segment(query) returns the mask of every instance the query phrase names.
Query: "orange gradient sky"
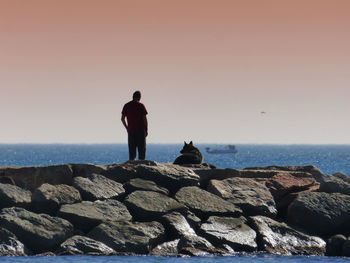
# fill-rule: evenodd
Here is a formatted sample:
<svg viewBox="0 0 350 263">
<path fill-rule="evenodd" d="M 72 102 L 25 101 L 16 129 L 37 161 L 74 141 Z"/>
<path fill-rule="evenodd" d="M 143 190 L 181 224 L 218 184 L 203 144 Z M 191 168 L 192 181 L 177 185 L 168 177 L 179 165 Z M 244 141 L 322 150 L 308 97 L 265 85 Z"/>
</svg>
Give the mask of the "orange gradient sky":
<svg viewBox="0 0 350 263">
<path fill-rule="evenodd" d="M 131 99 L 133 91 L 139 89 L 143 95 L 142 100 L 148 109 L 149 129 L 148 143 L 181 143 L 185 140 L 192 140 L 196 143 L 350 143 L 349 104 L 350 90 L 350 1 L 342 0 L 108 0 L 0 0 L 0 116 L 1 122 L 0 143 L 88 143 L 127 142 L 126 132 L 120 121 L 120 113 L 124 104 Z"/>
</svg>

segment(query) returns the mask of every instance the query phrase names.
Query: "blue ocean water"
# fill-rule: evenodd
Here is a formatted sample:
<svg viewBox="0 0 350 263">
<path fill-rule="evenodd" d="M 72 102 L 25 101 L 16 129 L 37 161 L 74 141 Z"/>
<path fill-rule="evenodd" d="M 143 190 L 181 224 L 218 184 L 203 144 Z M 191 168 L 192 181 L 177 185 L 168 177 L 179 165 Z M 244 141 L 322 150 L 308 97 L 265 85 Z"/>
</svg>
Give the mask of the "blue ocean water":
<svg viewBox="0 0 350 263">
<path fill-rule="evenodd" d="M 225 145 L 205 144 L 196 145 L 204 155 L 204 161 L 213 164 L 219 168 L 242 168 L 254 166 L 281 165 L 294 165 L 299 166 L 312 164 L 316 166 L 326 174 L 331 174 L 337 172 L 342 172 L 350 176 L 350 145 L 251 145 L 247 144 L 237 145 L 238 154 L 227 154 L 219 155 L 206 153 L 205 147 L 217 148 L 221 148 Z M 0 144 L 0 165 L 13 166 L 26 166 L 47 165 L 69 163 L 91 163 L 98 164 L 121 163 L 127 161 L 128 157 L 128 149 L 126 144 L 20 144 Z M 179 144 L 149 144 L 147 147 L 147 159 L 159 162 L 173 162 L 183 147 Z"/>
<path fill-rule="evenodd" d="M 350 145 L 250 145 L 246 144 L 236 145 L 238 153 L 222 155 L 206 154 L 205 147 L 218 148 L 224 147 L 224 145 L 208 144 L 200 144 L 196 146 L 203 152 L 204 161 L 213 164 L 219 168 L 242 168 L 254 166 L 283 165 L 314 165 L 321 169 L 325 174 L 331 174 L 340 171 L 350 176 Z M 0 144 L 0 166 L 27 166 L 48 165 L 70 163 L 89 163 L 100 164 L 121 163 L 128 160 L 128 149 L 126 144 L 103 144 L 93 145 L 85 144 L 81 145 L 67 144 Z M 316 262 L 327 263 L 333 262 L 337 263 L 350 262 L 350 258 L 311 257 L 303 256 L 281 256 L 264 254 L 256 255 L 239 255 L 232 257 L 212 257 L 178 258 L 143 256 L 138 257 L 132 256 L 97 256 L 70 256 L 48 257 L 0 257 L 0 263 L 86 263 L 108 263 L 112 262 L 125 263 L 222 263 L 279 263 L 283 262 L 290 263 Z M 182 144 L 148 144 L 147 149 L 147 159 L 159 162 L 173 162 L 182 148 Z"/>
</svg>

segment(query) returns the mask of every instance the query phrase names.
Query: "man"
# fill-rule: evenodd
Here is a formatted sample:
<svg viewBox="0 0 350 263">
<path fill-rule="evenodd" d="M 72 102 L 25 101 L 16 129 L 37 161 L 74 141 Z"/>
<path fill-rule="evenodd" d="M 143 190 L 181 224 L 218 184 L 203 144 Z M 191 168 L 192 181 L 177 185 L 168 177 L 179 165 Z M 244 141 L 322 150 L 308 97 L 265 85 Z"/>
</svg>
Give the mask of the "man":
<svg viewBox="0 0 350 263">
<path fill-rule="evenodd" d="M 136 156 L 136 149 L 138 150 L 138 154 L 139 160 L 144 160 L 146 152 L 146 137 L 148 134 L 148 124 L 146 116 L 148 113 L 144 105 L 140 102 L 141 96 L 140 91 L 135 91 L 133 95 L 133 100 L 125 104 L 122 111 L 122 115 L 121 120 L 128 133 L 129 160 L 135 160 Z"/>
</svg>

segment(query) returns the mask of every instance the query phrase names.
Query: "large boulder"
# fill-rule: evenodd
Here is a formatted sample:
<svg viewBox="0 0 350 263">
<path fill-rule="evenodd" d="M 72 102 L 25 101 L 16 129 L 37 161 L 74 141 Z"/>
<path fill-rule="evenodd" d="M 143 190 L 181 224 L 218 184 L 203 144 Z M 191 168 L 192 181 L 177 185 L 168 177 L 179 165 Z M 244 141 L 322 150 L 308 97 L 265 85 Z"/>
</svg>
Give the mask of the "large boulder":
<svg viewBox="0 0 350 263">
<path fill-rule="evenodd" d="M 162 256 L 171 257 L 178 256 L 178 248 L 179 240 L 181 239 L 175 239 L 177 240 L 168 241 L 158 245 L 154 248 L 151 250 L 150 254 L 156 256 Z"/>
<path fill-rule="evenodd" d="M 19 241 L 17 237 L 12 233 L 4 228 L 0 228 L 0 256 L 25 256 L 31 254 L 31 252 L 27 249 L 23 243 Z"/>
<path fill-rule="evenodd" d="M 163 215 L 170 212 L 175 211 L 185 211 L 186 207 L 174 199 L 167 196 L 163 194 L 157 192 L 147 191 L 135 191 L 129 195 L 125 198 L 124 202 L 130 211 L 137 220 L 142 221 L 147 221 L 154 220 L 159 218 Z"/>
<path fill-rule="evenodd" d="M 189 224 L 184 216 L 178 212 L 172 212 L 172 213 L 164 215 L 162 218 L 163 222 L 166 227 L 168 235 L 168 238 L 173 239 L 175 239 L 185 235 L 196 235 L 196 233 L 193 229 Z"/>
<path fill-rule="evenodd" d="M 158 222 L 146 222 L 142 223 L 136 222 L 133 223 L 128 221 L 111 221 L 100 224 L 96 227 L 89 233 L 88 232 L 88 237 L 101 242 L 114 249 L 117 253 L 136 254 L 147 254 L 156 246 L 161 243 L 164 239 L 165 234 L 165 230 L 163 226 Z"/>
<path fill-rule="evenodd" d="M 85 232 L 87 232 L 99 224 L 106 221 L 111 220 L 131 220 L 132 218 L 128 210 L 123 203 L 116 200 L 109 200 L 99 201 L 99 200 L 94 202 L 86 201 L 79 203 L 67 205 L 62 205 L 57 215 L 66 219 L 72 223 L 77 228 Z"/>
<path fill-rule="evenodd" d="M 153 166 L 141 165 L 137 166 L 137 173 L 140 178 L 154 181 L 158 185 L 165 187 L 169 190 L 171 194 L 175 193 L 178 189 L 184 186 L 199 186 L 199 177 L 192 169 L 184 167 L 178 165 L 168 164 L 157 164 L 157 166 Z"/>
<path fill-rule="evenodd" d="M 102 175 L 96 174 L 92 174 L 86 177 L 75 177 L 73 184 L 80 192 L 83 200 L 92 201 L 107 199 L 113 198 L 117 198 L 125 193 L 123 185 L 113 180 L 109 179 Z"/>
<path fill-rule="evenodd" d="M 242 214 L 242 210 L 233 204 L 221 198 L 216 195 L 195 186 L 188 187 L 183 187 L 176 193 L 175 197 L 177 200 L 185 205 L 199 217 L 203 218 L 211 216 L 236 216 Z"/>
<path fill-rule="evenodd" d="M 350 195 L 350 177 L 342 173 L 335 173 L 337 174 L 330 175 L 324 178 L 321 183 L 319 191 L 321 192 L 334 193 L 341 193 L 346 195 Z"/>
<path fill-rule="evenodd" d="M 310 233 L 323 236 L 330 236 L 336 234 L 343 234 L 347 235 L 350 231 L 350 227 L 349 223 L 350 217 L 350 196 L 337 193 L 310 192 L 306 192 L 298 195 L 298 197 L 290 204 L 288 211 L 288 220 L 292 223 L 304 229 Z"/>
<path fill-rule="evenodd" d="M 37 188 L 44 183 L 48 183 L 54 185 L 63 184 L 72 185 L 73 175 L 73 171 L 70 165 L 53 165 L 49 166 L 27 167 L 8 167 L 1 169 L 3 176 L 9 177 L 18 186 L 25 189 L 32 191 Z"/>
<path fill-rule="evenodd" d="M 333 236 L 327 240 L 326 253 L 327 256 L 342 256 L 343 254 L 343 246 L 345 242 L 348 239 L 343 235 L 339 234 Z"/>
<path fill-rule="evenodd" d="M 257 231 L 258 235 L 258 242 L 260 249 L 271 253 L 287 255 L 324 255 L 325 251 L 326 243 L 321 238 L 307 235 L 298 231 L 283 223 L 278 222 L 270 218 L 262 216 L 255 216 L 251 218 L 251 223 L 253 228 Z"/>
<path fill-rule="evenodd" d="M 24 207 L 26 208 L 30 206 L 31 200 L 31 192 L 27 190 L 25 190 L 17 186 L 9 184 L 1 184 L 0 182 L 0 208 L 16 206 L 20 207 Z"/>
<path fill-rule="evenodd" d="M 211 180 L 207 188 L 209 192 L 213 193 L 230 202 L 242 209 L 245 215 L 262 215 L 270 217 L 274 217 L 277 215 L 277 211 L 274 200 L 270 192 L 267 187 L 260 183 L 259 183 L 252 179 L 244 178 L 231 178 L 223 180 Z"/>
<path fill-rule="evenodd" d="M 47 213 L 52 215 L 56 214 L 61 205 L 66 204 L 71 204 L 76 203 L 81 201 L 81 197 L 79 191 L 73 187 L 68 185 L 53 185 L 45 183 L 35 190 L 32 196 L 33 209 L 37 212 Z"/>
<path fill-rule="evenodd" d="M 181 254 L 192 256 L 207 256 L 211 254 L 216 254 L 220 253 L 219 250 L 214 247 L 209 241 L 202 237 L 195 235 L 186 235 L 181 237 L 178 243 L 178 252 Z"/>
<path fill-rule="evenodd" d="M 169 191 L 166 188 L 159 186 L 154 182 L 149 180 L 145 180 L 140 178 L 134 178 L 136 179 L 131 179 L 129 182 L 124 185 L 124 187 L 127 193 L 130 193 L 138 190 L 145 191 L 149 191 L 158 192 L 167 195 L 169 195 Z"/>
<path fill-rule="evenodd" d="M 107 166 L 105 165 L 86 164 L 85 164 L 73 164 L 69 165 L 71 166 L 73 172 L 73 176 L 76 177 L 87 177 L 93 174 L 101 174 L 107 171 Z"/>
<path fill-rule="evenodd" d="M 61 244 L 59 248 L 56 252 L 56 254 L 63 255 L 80 255 L 82 254 L 87 255 L 85 254 L 94 255 L 106 255 L 115 254 L 116 252 L 111 248 L 101 242 L 93 240 L 93 239 L 83 236 L 75 235 L 67 240 Z"/>
<path fill-rule="evenodd" d="M 29 249 L 36 253 L 51 251 L 55 249 L 64 241 L 73 235 L 73 225 L 64 219 L 43 214 L 37 214 L 28 211 L 22 208 L 14 207 L 12 208 L 3 208 L 0 214 L 0 225 L 17 236 L 19 240 L 25 244 Z"/>
<path fill-rule="evenodd" d="M 242 217 L 237 218 L 227 217 L 219 217 L 213 216 L 208 219 L 205 223 L 203 223 L 200 229 L 202 236 L 206 237 L 209 241 L 217 247 L 226 244 L 233 248 L 236 251 L 257 251 L 256 232 L 248 226 L 246 218 Z"/>
</svg>

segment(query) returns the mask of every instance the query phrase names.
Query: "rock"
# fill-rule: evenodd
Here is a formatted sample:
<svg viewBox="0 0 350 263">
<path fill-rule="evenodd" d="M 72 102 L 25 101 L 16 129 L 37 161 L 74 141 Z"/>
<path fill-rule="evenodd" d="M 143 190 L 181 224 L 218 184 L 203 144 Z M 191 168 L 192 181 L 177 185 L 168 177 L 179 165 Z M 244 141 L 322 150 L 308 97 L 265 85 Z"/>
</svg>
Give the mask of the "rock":
<svg viewBox="0 0 350 263">
<path fill-rule="evenodd" d="M 23 243 L 19 241 L 15 235 L 6 229 L 0 228 L 0 256 L 26 256 L 31 254 L 31 252 L 27 249 Z"/>
<path fill-rule="evenodd" d="M 168 238 L 173 239 L 175 239 L 185 235 L 196 235 L 196 234 L 183 215 L 178 212 L 172 212 L 172 213 L 164 215 L 162 218 L 164 222 L 164 226 L 166 226 Z"/>
<path fill-rule="evenodd" d="M 342 256 L 349 257 L 350 257 L 350 238 L 348 237 L 343 244 L 342 249 Z"/>
<path fill-rule="evenodd" d="M 350 183 L 346 175 L 339 173 L 337 173 L 337 174 L 324 177 L 323 181 L 321 182 L 319 191 L 321 192 L 334 193 L 341 193 L 346 195 L 350 195 Z M 345 178 L 343 177 L 346 176 Z"/>
<path fill-rule="evenodd" d="M 124 221 L 109 221 L 101 224 L 94 228 L 88 235 L 88 237 L 101 242 L 114 249 L 117 253 L 138 254 L 148 254 L 152 249 L 163 241 L 165 230 L 161 223 L 155 222 L 147 222 L 143 223 Z"/>
<path fill-rule="evenodd" d="M 319 169 L 316 167 L 312 165 L 307 165 L 309 166 L 276 166 L 256 167 L 248 167 L 243 169 L 246 170 L 256 170 L 275 171 L 283 171 L 294 172 L 294 174 L 303 174 L 307 173 L 312 175 L 312 177 L 316 179 L 316 181 L 320 182 L 324 176 L 323 172 Z"/>
<path fill-rule="evenodd" d="M 342 256 L 343 252 L 343 245 L 347 239 L 345 236 L 341 235 L 338 234 L 333 236 L 327 240 L 326 253 L 327 256 Z"/>
<path fill-rule="evenodd" d="M 165 187 L 169 190 L 171 195 L 177 191 L 180 188 L 184 186 L 199 186 L 199 177 L 192 169 L 171 164 L 157 164 L 157 166 L 153 166 L 139 165 L 137 168 L 137 173 L 140 178 L 154 181 L 158 185 Z"/>
<path fill-rule="evenodd" d="M 1 169 L 3 176 L 9 177 L 14 181 L 16 185 L 24 189 L 32 191 L 40 186 L 45 183 L 48 183 L 54 185 L 63 184 L 72 185 L 73 171 L 70 165 L 54 165 L 50 166 L 26 167 L 8 167 Z"/>
<path fill-rule="evenodd" d="M 92 201 L 107 199 L 113 198 L 117 198 L 125 193 L 123 186 L 119 183 L 105 177 L 105 176 L 97 174 L 92 174 L 87 177 L 75 177 L 73 181 L 73 185 L 80 191 L 83 200 Z"/>
<path fill-rule="evenodd" d="M 92 239 L 84 236 L 79 236 L 77 235 L 70 238 L 61 244 L 59 249 L 56 252 L 56 254 L 63 255 L 78 255 L 82 254 L 97 255 L 106 255 L 115 254 L 116 252 L 111 248 L 101 242 Z"/>
<path fill-rule="evenodd" d="M 109 200 L 99 201 L 99 200 L 94 202 L 86 201 L 79 203 L 67 205 L 62 205 L 57 215 L 69 221 L 77 228 L 85 232 L 85 233 L 89 231 L 94 227 L 103 222 L 110 220 L 131 220 L 132 218 L 128 210 L 123 203 L 116 200 Z"/>
<path fill-rule="evenodd" d="M 236 251 L 257 251 L 256 232 L 248 226 L 246 218 L 242 217 L 237 218 L 229 217 L 219 217 L 213 216 L 208 219 L 205 223 L 203 223 L 200 229 L 202 235 L 208 240 L 216 247 L 223 246 L 221 245 L 226 244 L 233 248 Z"/>
<path fill-rule="evenodd" d="M 276 203 L 276 205 L 279 210 L 283 209 L 287 209 L 288 205 L 292 202 L 299 193 L 307 191 L 315 191 L 319 189 L 319 185 L 316 181 L 311 174 L 305 173 L 299 174 L 295 173 L 283 172 L 279 172 L 279 173 L 268 179 L 265 184 L 272 194 Z"/>
<path fill-rule="evenodd" d="M 157 163 L 152 161 L 142 160 L 144 161 L 129 161 L 125 163 L 121 164 L 118 164 L 108 165 L 106 171 L 101 174 L 104 175 L 110 179 L 120 183 L 125 183 L 133 179 L 138 177 L 137 170 L 138 165 L 157 166 Z"/>
<path fill-rule="evenodd" d="M 278 222 L 270 218 L 262 216 L 255 216 L 251 218 L 252 227 L 257 231 L 258 235 L 258 244 L 261 249 L 266 251 L 270 253 L 288 255 L 324 255 L 325 251 L 326 243 L 320 238 L 312 236 L 307 235 L 295 230 L 284 223 Z"/>
<path fill-rule="evenodd" d="M 252 179 L 244 178 L 229 178 L 224 180 L 210 180 L 208 187 L 208 191 L 219 196 L 224 199 L 232 203 L 238 207 L 242 209 L 245 215 L 262 215 L 270 217 L 275 217 L 277 214 L 277 210 L 272 196 L 268 188 Z"/>
<path fill-rule="evenodd" d="M 155 248 L 154 247 L 150 253 L 150 255 L 158 256 L 162 256 L 169 257 L 178 256 L 178 248 L 177 250 L 178 244 L 180 239 L 176 239 L 176 240 L 165 242 L 159 245 L 158 244 Z"/>
<path fill-rule="evenodd" d="M 131 179 L 129 182 L 124 185 L 124 189 L 125 188 L 127 193 L 130 193 L 138 190 L 145 191 L 149 191 L 158 192 L 165 195 L 169 195 L 169 191 L 166 188 L 158 186 L 155 182 L 148 180 L 141 179 L 139 178 L 134 178 L 136 179 Z"/>
<path fill-rule="evenodd" d="M 178 202 L 174 199 L 164 195 L 157 192 L 147 191 L 135 191 L 126 197 L 124 202 L 132 214 L 137 220 L 144 221 L 149 221 L 154 220 L 159 218 L 165 214 L 174 211 L 185 211 L 186 207 L 182 204 Z"/>
<path fill-rule="evenodd" d="M 33 208 L 36 212 L 47 213 L 51 215 L 55 215 L 62 204 L 72 204 L 81 201 L 81 197 L 79 191 L 72 186 L 64 185 L 52 185 L 45 183 L 35 190 L 32 196 Z"/>
<path fill-rule="evenodd" d="M 200 183 L 201 187 L 206 188 L 210 180 L 223 180 L 229 178 L 235 177 L 239 177 L 241 175 L 240 174 L 239 170 L 232 169 L 228 168 L 224 169 L 219 168 L 215 169 L 195 169 L 194 171 L 200 178 Z"/>
<path fill-rule="evenodd" d="M 211 243 L 204 238 L 196 235 L 185 235 L 180 238 L 178 245 L 178 252 L 182 254 L 193 256 L 208 256 L 208 255 L 217 253 L 218 251 Z"/>
<path fill-rule="evenodd" d="M 337 234 L 342 234 L 347 235 L 350 231 L 350 226 L 348 223 L 350 219 L 350 196 L 344 195 L 337 193 L 307 192 L 298 195 L 298 197 L 290 204 L 288 211 L 288 220 L 292 223 L 304 229 L 309 233 L 324 236 L 329 236 Z"/>
<path fill-rule="evenodd" d="M 200 218 L 218 215 L 216 216 L 234 216 L 242 214 L 242 210 L 233 204 L 229 202 L 224 200 L 216 195 L 194 186 L 188 187 L 183 187 L 176 193 L 175 198 L 181 203 L 185 205 Z"/>
<path fill-rule="evenodd" d="M 23 189 L 17 186 L 9 184 L 1 184 L 0 182 L 0 208 L 16 206 L 21 207 L 29 207 L 31 202 L 31 192 Z"/>
<path fill-rule="evenodd" d="M 69 165 L 71 166 L 73 172 L 73 176 L 76 177 L 87 177 L 93 174 L 101 174 L 107 171 L 107 167 L 104 165 L 85 164 L 73 164 Z"/>
<path fill-rule="evenodd" d="M 0 225 L 14 234 L 31 250 L 35 253 L 47 252 L 56 249 L 58 245 L 73 235 L 73 226 L 67 221 L 58 217 L 54 217 L 44 214 L 36 214 L 28 211 L 22 208 L 14 207 L 12 208 L 3 208 L 0 214 Z"/>
</svg>

